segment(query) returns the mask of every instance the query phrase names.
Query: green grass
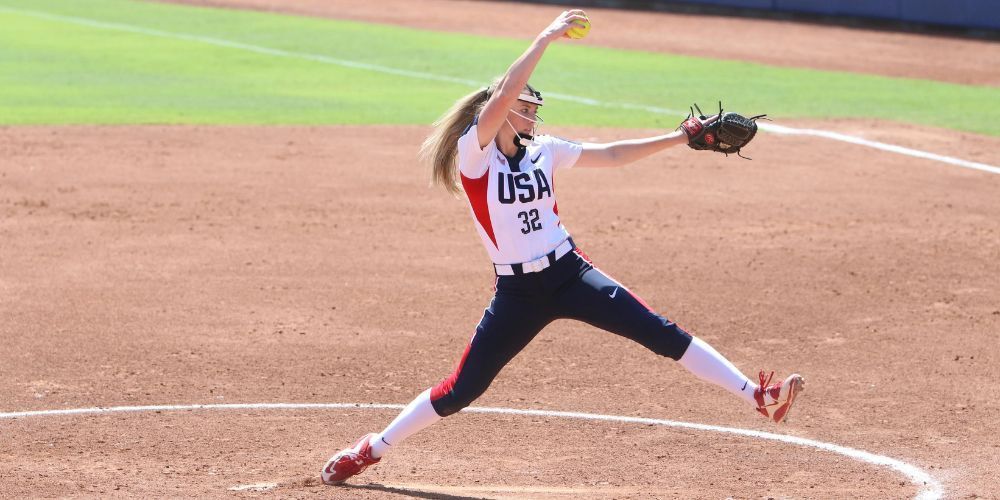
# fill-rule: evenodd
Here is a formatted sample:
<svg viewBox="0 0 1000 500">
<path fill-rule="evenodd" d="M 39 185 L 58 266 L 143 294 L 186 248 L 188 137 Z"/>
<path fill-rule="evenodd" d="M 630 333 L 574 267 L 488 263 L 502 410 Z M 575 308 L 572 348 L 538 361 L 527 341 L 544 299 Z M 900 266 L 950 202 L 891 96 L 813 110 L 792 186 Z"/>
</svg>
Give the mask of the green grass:
<svg viewBox="0 0 1000 500">
<path fill-rule="evenodd" d="M 207 37 L 302 54 L 311 54 L 487 83 L 509 65 L 527 45 L 527 41 L 415 30 L 389 26 L 249 12 L 197 8 L 119 0 L 0 0 L 0 124 L 126 124 L 151 123 L 256 124 L 319 124 L 430 123 L 471 85 L 419 79 L 295 58 L 277 56 L 168 37 L 140 34 L 29 16 L 2 10 L 8 7 L 172 33 Z M 1000 105 L 1000 89 L 917 80 L 789 68 L 574 45 L 560 42 L 550 48 L 531 81 L 543 90 L 592 98 L 607 102 L 640 104 L 680 110 L 697 101 L 708 111 L 720 97 L 728 108 L 749 113 L 766 112 L 780 118 L 876 117 L 1000 136 Z M 543 114 L 550 124 L 674 128 L 681 115 L 581 105 L 553 99 Z"/>
</svg>

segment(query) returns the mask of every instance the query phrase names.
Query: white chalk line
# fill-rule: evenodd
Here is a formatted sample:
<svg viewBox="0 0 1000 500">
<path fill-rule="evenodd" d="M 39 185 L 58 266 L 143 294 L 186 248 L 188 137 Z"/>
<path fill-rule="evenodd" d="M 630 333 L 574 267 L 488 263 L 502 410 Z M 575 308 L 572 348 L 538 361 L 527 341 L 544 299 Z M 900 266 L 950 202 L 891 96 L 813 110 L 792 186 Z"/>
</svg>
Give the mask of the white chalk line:
<svg viewBox="0 0 1000 500">
<path fill-rule="evenodd" d="M 648 489 L 630 488 L 624 488 L 620 486 L 608 486 L 604 488 L 580 488 L 558 487 L 498 485 L 484 484 L 473 486 L 449 486 L 421 483 L 383 483 L 382 486 L 389 488 L 419 490 L 427 492 L 438 493 L 464 494 L 473 493 L 528 494 L 528 493 L 543 494 L 572 495 L 610 493 L 621 494 L 626 492 L 635 494 L 648 493 Z"/>
<path fill-rule="evenodd" d="M 241 50 L 278 57 L 293 58 L 406 77 L 465 85 L 472 87 L 482 86 L 482 82 L 431 73 L 407 70 L 310 53 L 289 51 L 206 36 L 160 30 L 125 24 L 101 21 L 94 19 L 59 15 L 41 11 L 0 6 L 0 12 L 28 16 L 46 20 L 75 24 L 90 27 L 200 43 Z M 825 130 L 795 128 L 765 123 L 760 123 L 760 129 L 770 132 L 785 135 L 804 135 L 834 140 L 872 148 L 884 151 L 996 174 L 1000 174 L 1000 167 L 905 147 Z M 686 112 L 661 107 L 638 104 L 608 102 L 585 97 L 546 91 L 546 97 L 597 107 L 636 110 L 665 115 L 682 115 Z"/>
<path fill-rule="evenodd" d="M 806 135 L 825 138 L 859 145 L 898 154 L 935 161 L 996 174 L 1000 174 L 1000 167 L 956 158 L 938 154 L 876 141 L 872 141 L 858 137 L 831 131 L 812 129 L 801 129 L 766 123 L 759 123 L 760 128 L 767 131 L 785 135 Z"/>
<path fill-rule="evenodd" d="M 467 407 L 462 412 L 574 419 L 663 426 L 701 431 L 708 431 L 774 441 L 827 451 L 860 461 L 892 469 L 902 474 L 919 487 L 916 499 L 924 500 L 940 499 L 943 495 L 943 486 L 927 472 L 903 461 L 857 449 L 800 437 L 753 430 L 670 420 L 574 412 L 486 407 Z M 248 403 L 242 404 L 168 405 L 126 406 L 27 411 L 0 413 L 0 420 L 47 416 L 64 416 L 132 412 L 152 412 L 208 410 L 250 410 L 351 409 L 403 409 L 404 405 L 394 404 L 316 403 Z"/>
<path fill-rule="evenodd" d="M 261 492 L 270 490 L 278 487 L 278 483 L 253 483 L 255 484 L 238 485 L 228 488 L 229 491 L 250 491 Z"/>
</svg>

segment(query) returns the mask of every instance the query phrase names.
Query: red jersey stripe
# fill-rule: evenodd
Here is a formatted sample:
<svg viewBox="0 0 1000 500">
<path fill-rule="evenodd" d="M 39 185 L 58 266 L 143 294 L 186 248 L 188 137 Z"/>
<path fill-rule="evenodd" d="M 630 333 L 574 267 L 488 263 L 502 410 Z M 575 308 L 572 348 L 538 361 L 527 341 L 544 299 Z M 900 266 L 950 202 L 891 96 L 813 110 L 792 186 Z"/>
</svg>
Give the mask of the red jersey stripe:
<svg viewBox="0 0 1000 500">
<path fill-rule="evenodd" d="M 464 190 L 468 198 L 476 219 L 489 237 L 495 247 L 498 248 L 490 215 L 487 197 L 489 178 L 489 168 L 479 179 L 470 179 L 461 173 L 461 179 Z"/>
</svg>

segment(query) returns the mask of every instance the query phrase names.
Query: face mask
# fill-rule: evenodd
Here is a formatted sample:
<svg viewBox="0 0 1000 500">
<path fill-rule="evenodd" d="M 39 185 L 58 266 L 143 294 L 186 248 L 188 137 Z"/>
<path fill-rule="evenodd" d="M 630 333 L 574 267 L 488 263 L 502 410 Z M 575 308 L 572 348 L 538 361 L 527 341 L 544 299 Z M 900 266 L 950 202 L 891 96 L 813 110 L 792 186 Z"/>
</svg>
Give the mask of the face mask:
<svg viewBox="0 0 1000 500">
<path fill-rule="evenodd" d="M 510 120 L 505 120 L 506 122 L 515 133 L 513 140 L 513 144 L 518 148 L 524 148 L 532 144 L 533 144 L 533 134 L 521 135 L 513 126 L 509 121 Z"/>
<path fill-rule="evenodd" d="M 513 126 L 508 119 L 504 118 L 506 122 L 515 133 L 513 140 L 514 145 L 519 148 L 523 148 L 528 146 L 534 144 L 534 136 L 537 130 L 539 123 L 543 123 L 542 119 L 536 115 L 535 119 L 529 118 L 512 109 L 510 111 L 522 118 L 531 122 L 532 122 L 532 134 L 521 135 Z"/>
</svg>

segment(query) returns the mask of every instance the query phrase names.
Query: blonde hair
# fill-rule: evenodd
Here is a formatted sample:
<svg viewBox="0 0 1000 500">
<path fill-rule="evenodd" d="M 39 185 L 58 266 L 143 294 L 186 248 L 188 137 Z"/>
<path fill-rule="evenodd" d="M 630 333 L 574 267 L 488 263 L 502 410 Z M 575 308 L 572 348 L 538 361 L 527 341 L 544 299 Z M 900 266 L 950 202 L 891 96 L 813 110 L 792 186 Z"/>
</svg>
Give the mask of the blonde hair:
<svg viewBox="0 0 1000 500">
<path fill-rule="evenodd" d="M 457 172 L 457 161 L 458 139 L 471 125 L 499 84 L 502 79 L 498 78 L 490 86 L 471 93 L 461 98 L 453 104 L 451 108 L 433 123 L 434 129 L 421 146 L 418 156 L 421 162 L 431 167 L 431 184 L 441 184 L 448 192 L 457 195 L 462 191 Z M 526 85 L 526 89 L 535 90 L 530 85 Z"/>
</svg>

